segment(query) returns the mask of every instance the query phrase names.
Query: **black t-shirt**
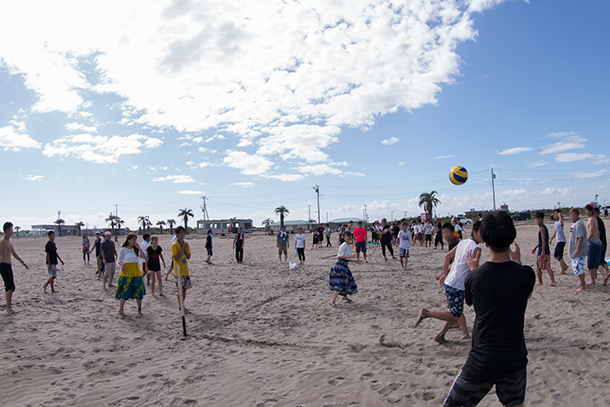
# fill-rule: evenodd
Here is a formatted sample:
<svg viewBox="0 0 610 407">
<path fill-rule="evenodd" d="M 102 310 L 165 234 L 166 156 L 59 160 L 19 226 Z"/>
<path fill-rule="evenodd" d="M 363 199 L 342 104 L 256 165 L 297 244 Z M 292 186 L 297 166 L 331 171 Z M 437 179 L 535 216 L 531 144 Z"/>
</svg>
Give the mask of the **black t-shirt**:
<svg viewBox="0 0 610 407">
<path fill-rule="evenodd" d="M 523 266 L 511 261 L 500 263 L 487 262 L 470 273 L 465 281 L 465 300 L 468 305 L 474 305 L 476 316 L 472 332 L 472 346 L 467 360 L 462 370 L 468 376 L 487 381 L 501 379 L 515 374 L 527 367 L 527 352 L 524 336 L 524 318 L 528 300 L 535 283 L 534 270 L 528 266 Z"/>
<path fill-rule="evenodd" d="M 101 242 L 103 241 L 96 239 L 94 243 L 95 253 L 95 257 L 99 257 L 100 255 L 100 250 Z"/>
<path fill-rule="evenodd" d="M 153 246 L 149 246 L 146 251 L 148 256 L 147 266 L 150 271 L 160 271 L 160 255 L 163 249 L 159 246 L 158 245 L 156 250 L 151 247 Z"/>
<path fill-rule="evenodd" d="M 598 222 L 598 227 L 600 236 L 600 240 L 601 240 L 603 245 L 607 246 L 607 239 L 605 226 L 603 221 L 601 218 L 597 218 Z"/>
<path fill-rule="evenodd" d="M 449 244 L 449 251 L 450 251 L 456 246 L 460 243 L 459 242 L 458 240 L 454 238 Z"/>
<path fill-rule="evenodd" d="M 56 245 L 54 242 L 48 241 L 45 247 L 45 252 L 48 253 L 48 263 L 46 263 L 52 265 L 56 265 L 58 264 L 57 251 Z"/>
<path fill-rule="evenodd" d="M 111 263 L 115 262 L 115 249 L 114 242 L 111 240 L 104 240 L 101 245 L 101 250 L 103 258 L 107 263 Z"/>
<path fill-rule="evenodd" d="M 386 225 L 382 227 L 382 229 L 381 240 L 384 242 L 390 242 L 391 240 L 391 233 L 384 233 L 386 234 L 382 233 L 387 230 L 390 230 L 390 225 L 386 224 Z"/>
<path fill-rule="evenodd" d="M 212 248 L 212 236 L 209 235 L 209 233 L 206 237 L 206 239 L 205 248 L 210 249 Z"/>
</svg>

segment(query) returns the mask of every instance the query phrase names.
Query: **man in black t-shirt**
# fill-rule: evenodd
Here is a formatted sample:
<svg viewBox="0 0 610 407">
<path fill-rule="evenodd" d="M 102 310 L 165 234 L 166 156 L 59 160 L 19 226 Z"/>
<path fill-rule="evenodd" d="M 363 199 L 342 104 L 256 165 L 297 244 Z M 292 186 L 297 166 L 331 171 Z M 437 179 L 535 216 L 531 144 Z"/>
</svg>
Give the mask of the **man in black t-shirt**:
<svg viewBox="0 0 610 407">
<path fill-rule="evenodd" d="M 490 260 L 471 272 L 465 281 L 465 300 L 468 305 L 474 305 L 476 316 L 472 333 L 472 345 L 467 360 L 452 387 L 443 407 L 476 406 L 495 384 L 497 397 L 503 405 L 511 407 L 522 406 L 525 399 L 526 381 L 527 352 L 524 336 L 524 314 L 535 283 L 535 273 L 531 267 L 521 265 L 519 246 L 515 243 L 514 251 L 509 248 L 516 238 L 516 230 L 510 216 L 504 212 L 494 212 L 486 215 L 481 225 L 480 232 L 483 240 L 490 248 Z M 469 256 L 469 264 L 473 259 Z"/>
<path fill-rule="evenodd" d="M 55 242 L 55 231 L 49 231 L 48 236 L 49 240 L 45 246 L 46 257 L 46 261 L 49 278 L 43 286 L 43 290 L 45 294 L 48 286 L 50 285 L 52 294 L 58 292 L 55 290 L 54 283 L 57 276 L 57 271 L 58 259 L 64 265 L 63 261 L 57 252 L 57 248 Z"/>
<path fill-rule="evenodd" d="M 599 237 L 602 243 L 602 256 L 601 254 L 602 263 L 600 267 L 600 271 L 603 276 L 603 286 L 606 286 L 609 278 L 610 278 L 610 271 L 608 265 L 605 260 L 606 253 L 607 249 L 607 237 L 606 232 L 605 225 L 603 221 L 600 216 L 600 208 L 595 206 L 594 211 L 594 216 L 597 218 L 598 224 Z"/>
<path fill-rule="evenodd" d="M 382 218 L 381 221 L 382 228 L 381 233 L 381 237 L 382 255 L 387 262 L 386 251 L 386 247 L 395 261 L 396 258 L 394 254 L 391 242 L 392 242 L 392 236 L 390 226 L 387 222 L 386 218 Z"/>
</svg>

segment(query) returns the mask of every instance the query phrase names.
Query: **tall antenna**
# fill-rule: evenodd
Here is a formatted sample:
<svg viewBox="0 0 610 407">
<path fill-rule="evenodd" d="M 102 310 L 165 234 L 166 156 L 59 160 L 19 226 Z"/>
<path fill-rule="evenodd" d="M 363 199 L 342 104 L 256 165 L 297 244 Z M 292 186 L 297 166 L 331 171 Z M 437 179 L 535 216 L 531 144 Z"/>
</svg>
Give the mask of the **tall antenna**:
<svg viewBox="0 0 610 407">
<path fill-rule="evenodd" d="M 316 184 L 313 188 L 315 191 L 317 195 L 317 199 L 318 215 L 318 224 L 320 224 L 320 210 L 319 193 L 319 186 L 317 185 Z"/>
<path fill-rule="evenodd" d="M 496 207 L 495 190 L 495 178 L 496 178 L 492 166 L 491 171 L 491 179 L 492 187 L 493 203 L 493 207 L 494 211 L 496 211 Z"/>
<path fill-rule="evenodd" d="M 205 196 L 201 196 L 203 203 L 201 206 L 201 207 L 203 214 L 203 220 L 209 220 L 209 215 L 207 209 L 206 200 L 209 199 Z"/>
</svg>

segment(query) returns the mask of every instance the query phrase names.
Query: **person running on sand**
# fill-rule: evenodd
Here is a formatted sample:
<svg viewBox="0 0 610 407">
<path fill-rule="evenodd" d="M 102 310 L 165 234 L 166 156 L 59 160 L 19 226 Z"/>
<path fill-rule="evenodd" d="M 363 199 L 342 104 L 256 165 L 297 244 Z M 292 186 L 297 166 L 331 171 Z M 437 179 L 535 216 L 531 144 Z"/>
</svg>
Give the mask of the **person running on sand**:
<svg viewBox="0 0 610 407">
<path fill-rule="evenodd" d="M 585 212 L 588 218 L 587 224 L 588 234 L 588 257 L 587 255 L 589 273 L 591 279 L 589 285 L 595 285 L 596 283 L 598 267 L 600 267 L 603 261 L 602 256 L 603 245 L 601 240 L 599 237 L 599 225 L 597 219 L 594 214 L 594 208 L 592 204 L 587 204 L 585 207 Z"/>
<path fill-rule="evenodd" d="M 43 290 L 46 295 L 47 286 L 51 285 L 51 293 L 57 293 L 54 287 L 54 283 L 57 276 L 57 271 L 58 259 L 64 266 L 64 262 L 61 258 L 57 252 L 57 248 L 55 242 L 55 231 L 48 231 L 48 241 L 45 247 L 46 257 L 46 263 L 49 277 L 43 286 Z"/>
<path fill-rule="evenodd" d="M 146 250 L 146 254 L 147 274 L 151 274 L 151 292 L 154 297 L 155 281 L 156 279 L 158 281 L 159 289 L 159 295 L 164 296 L 162 289 L 161 266 L 161 260 L 163 263 L 163 268 L 167 267 L 162 253 L 162 248 L 158 244 L 158 237 L 152 236 L 150 239 L 150 245 Z"/>
<path fill-rule="evenodd" d="M 563 259 L 565 246 L 567 242 L 564 232 L 564 226 L 563 217 L 561 209 L 558 208 L 554 210 L 554 217 L 556 220 L 554 224 L 554 233 L 550 240 L 550 244 L 557 237 L 554 253 L 554 258 L 560 263 L 561 271 L 558 275 L 563 275 L 568 268 L 567 265 Z"/>
<path fill-rule="evenodd" d="M 485 215 L 481 224 L 480 233 L 482 239 L 490 249 L 490 258 L 486 263 L 470 272 L 465 282 L 465 300 L 468 305 L 473 305 L 476 312 L 472 333 L 472 345 L 468 357 L 443 404 L 443 407 L 476 406 L 495 385 L 497 397 L 504 406 L 522 407 L 525 399 L 527 376 L 527 351 L 524 335 L 524 322 L 527 305 L 533 291 L 536 277 L 534 271 L 531 267 L 521 265 L 519 246 L 514 242 L 514 250 L 509 249 L 517 234 L 512 218 L 505 212 L 496 212 Z M 470 258 L 469 263 L 473 263 L 474 259 Z"/>
<path fill-rule="evenodd" d="M 282 254 L 284 254 L 286 264 L 288 262 L 287 257 L 288 250 L 289 246 L 289 236 L 285 229 L 285 226 L 281 226 L 280 230 L 277 236 L 276 246 L 278 249 L 279 260 L 282 264 Z"/>
<path fill-rule="evenodd" d="M 579 279 L 579 287 L 576 292 L 581 292 L 586 290 L 585 275 L 585 261 L 588 251 L 588 246 L 586 242 L 587 236 L 587 228 L 584 222 L 580 218 L 580 214 L 577 208 L 572 208 L 569 213 L 569 217 L 573 224 L 570 229 L 569 238 L 568 252 L 571 258 L 572 271 Z"/>
<path fill-rule="evenodd" d="M 601 267 L 600 271 L 604 277 L 603 284 L 601 285 L 606 286 L 609 278 L 610 278 L 610 271 L 608 265 L 605 260 L 605 257 L 607 249 L 607 238 L 605 225 L 603 221 L 600 216 L 600 208 L 595 206 L 594 213 L 597 219 L 598 223 L 599 236 L 602 243 L 601 263 Z"/>
<path fill-rule="evenodd" d="M 295 237 L 295 244 L 298 257 L 300 265 L 304 265 L 305 261 L 306 235 L 303 233 L 303 229 L 299 227 L 297 230 L 297 234 Z"/>
<path fill-rule="evenodd" d="M 536 253 L 537 248 L 537 268 L 536 270 L 538 281 L 537 285 L 543 285 L 542 278 L 542 271 L 547 270 L 551 280 L 550 286 L 555 286 L 556 284 L 550 262 L 550 250 L 548 229 L 544 224 L 544 212 L 537 212 L 535 218 L 537 224 L 539 228 L 538 235 L 538 243 L 532 251 L 532 254 Z"/>
<path fill-rule="evenodd" d="M 213 255 L 213 246 L 212 242 L 213 238 L 213 232 L 210 228 L 207 232 L 206 241 L 205 246 L 207 254 L 207 257 L 205 261 L 208 265 L 212 265 L 211 258 Z"/>
<path fill-rule="evenodd" d="M 186 230 L 180 225 L 176 230 L 176 240 L 171 247 L 171 252 L 174 263 L 174 276 L 177 289 L 178 287 L 178 272 L 180 270 L 182 291 L 182 303 L 184 307 L 184 313 L 189 315 L 190 311 L 184 306 L 184 303 L 188 289 L 192 288 L 188 265 L 188 261 L 191 257 L 191 252 L 189 244 L 184 240 L 186 236 Z M 178 302 L 180 305 L 180 292 L 178 292 Z"/>
<path fill-rule="evenodd" d="M 140 270 L 139 265 L 143 259 L 145 260 L 146 256 L 137 241 L 137 236 L 133 233 L 129 233 L 119 252 L 118 261 L 121 270 L 119 275 L 115 297 L 119 301 L 119 316 L 125 316 L 124 309 L 125 302 L 130 299 L 136 299 L 138 315 L 142 316 L 142 300 L 146 292 L 143 279 L 145 272 Z"/>
<path fill-rule="evenodd" d="M 461 339 L 469 339 L 470 337 L 463 312 L 465 291 L 465 281 L 471 271 L 478 267 L 481 251 L 479 244 L 483 242 L 481 237 L 480 230 L 481 222 L 477 221 L 473 224 L 472 235 L 470 239 L 462 241 L 446 255 L 443 267 L 443 273 L 438 279 L 439 285 L 444 288 L 449 311 L 429 311 L 422 308 L 413 328 L 416 328 L 425 318 L 435 318 L 446 322 L 445 323 L 439 334 L 433 339 L 440 344 L 448 343 L 444 336 L 452 326 L 457 322 L 462 330 L 463 335 Z M 470 258 L 474 260 L 470 264 L 468 260 Z"/>
<path fill-rule="evenodd" d="M 343 300 L 350 303 L 353 301 L 346 296 L 348 295 L 352 295 L 358 292 L 357 286 L 348 265 L 348 263 L 354 259 L 356 255 L 352 250 L 351 245 L 353 235 L 349 232 L 345 232 L 343 237 L 345 241 L 340 247 L 337 256 L 337 263 L 331 268 L 329 278 L 329 284 L 331 291 L 334 291 L 330 304 L 332 307 L 336 307 L 336 300 L 339 295 L 341 295 Z M 355 260 L 357 264 L 362 264 L 362 260 Z"/>
<path fill-rule="evenodd" d="M 3 280 L 5 288 L 6 310 L 7 314 L 11 315 L 17 313 L 12 308 L 12 295 L 15 289 L 14 278 L 12 268 L 11 257 L 13 257 L 23 265 L 26 269 L 30 269 L 27 265 L 16 253 L 10 240 L 14 233 L 12 222 L 6 222 L 3 226 L 4 237 L 0 242 L 0 274 Z"/>
<path fill-rule="evenodd" d="M 104 241 L 101 245 L 101 254 L 104 266 L 103 286 L 106 291 L 109 288 L 113 288 L 112 282 L 115 272 L 115 261 L 117 253 L 116 248 L 114 243 L 111 239 L 112 237 L 111 232 L 105 232 L 104 237 Z M 108 287 L 107 289 L 106 283 L 108 280 Z"/>
</svg>

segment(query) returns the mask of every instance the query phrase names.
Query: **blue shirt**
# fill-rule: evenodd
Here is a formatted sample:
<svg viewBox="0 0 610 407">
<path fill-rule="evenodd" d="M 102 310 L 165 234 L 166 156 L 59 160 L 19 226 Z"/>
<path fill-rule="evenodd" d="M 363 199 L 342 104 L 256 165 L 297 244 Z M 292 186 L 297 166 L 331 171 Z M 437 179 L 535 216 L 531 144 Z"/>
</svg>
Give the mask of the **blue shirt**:
<svg viewBox="0 0 610 407">
<path fill-rule="evenodd" d="M 537 254 L 540 255 L 542 254 L 550 255 L 549 236 L 548 228 L 544 225 L 541 225 L 539 230 L 538 237 L 538 245 L 539 245 Z M 544 246 L 543 244 L 541 231 L 544 227 L 545 233 Z M 544 253 L 543 254 L 543 249 L 544 249 Z"/>
</svg>

